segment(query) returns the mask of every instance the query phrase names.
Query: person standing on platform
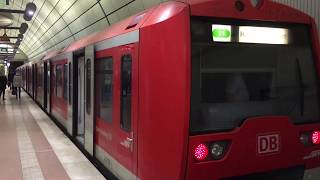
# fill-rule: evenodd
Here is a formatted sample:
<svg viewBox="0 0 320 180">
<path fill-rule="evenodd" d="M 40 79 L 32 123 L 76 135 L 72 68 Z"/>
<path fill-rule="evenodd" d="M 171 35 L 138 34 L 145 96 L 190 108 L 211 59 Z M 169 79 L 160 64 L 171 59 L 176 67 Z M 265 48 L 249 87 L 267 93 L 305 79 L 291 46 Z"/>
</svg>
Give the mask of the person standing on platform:
<svg viewBox="0 0 320 180">
<path fill-rule="evenodd" d="M 10 86 L 10 90 L 14 89 L 13 88 L 13 85 L 14 71 L 11 69 L 9 69 L 8 78 L 7 79 L 8 83 L 7 81 L 9 88 Z"/>
<path fill-rule="evenodd" d="M 13 87 L 16 92 L 16 98 L 19 99 L 21 98 L 21 93 L 22 79 L 20 71 L 17 71 L 13 78 Z"/>
<path fill-rule="evenodd" d="M 7 83 L 7 77 L 4 75 L 0 75 L 0 99 L 2 94 L 3 96 L 3 100 L 5 100 L 5 91 Z"/>
</svg>

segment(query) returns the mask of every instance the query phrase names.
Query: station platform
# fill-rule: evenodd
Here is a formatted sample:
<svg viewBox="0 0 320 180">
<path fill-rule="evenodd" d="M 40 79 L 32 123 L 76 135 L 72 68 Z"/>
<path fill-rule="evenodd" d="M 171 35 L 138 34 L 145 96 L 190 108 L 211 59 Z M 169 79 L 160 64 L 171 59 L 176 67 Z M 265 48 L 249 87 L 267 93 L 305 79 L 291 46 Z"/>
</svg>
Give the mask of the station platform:
<svg viewBox="0 0 320 180">
<path fill-rule="evenodd" d="M 25 92 L 21 92 L 21 100 L 17 100 L 16 97 L 11 95 L 10 91 L 6 91 L 6 100 L 0 99 L 0 180 L 87 180 L 102 180 L 106 179 L 100 173 L 60 129 L 52 121 L 34 102 Z"/>
</svg>

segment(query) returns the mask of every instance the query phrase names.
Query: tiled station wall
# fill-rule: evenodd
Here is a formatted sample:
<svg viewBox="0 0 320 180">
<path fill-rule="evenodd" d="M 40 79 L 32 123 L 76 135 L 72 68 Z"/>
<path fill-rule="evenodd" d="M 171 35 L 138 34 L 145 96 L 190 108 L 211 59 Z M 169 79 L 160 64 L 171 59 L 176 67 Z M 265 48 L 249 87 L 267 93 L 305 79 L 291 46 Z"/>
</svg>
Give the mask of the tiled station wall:
<svg viewBox="0 0 320 180">
<path fill-rule="evenodd" d="M 28 22 L 29 28 L 25 35 L 25 38 L 22 42 L 20 47 L 27 55 L 29 59 L 33 59 L 37 57 L 41 57 L 44 52 L 62 48 L 84 36 L 88 35 L 94 32 L 102 30 L 108 26 L 125 18 L 131 15 L 141 11 L 161 2 L 168 1 L 166 0 L 9 0 L 13 2 L 10 4 L 11 8 L 18 9 L 24 9 L 26 3 L 33 2 L 37 5 L 38 9 L 32 21 Z M 19 25 L 23 20 L 22 16 L 17 16 L 15 19 L 15 25 Z M 17 32 L 13 32 L 10 35 L 15 37 Z"/>
<path fill-rule="evenodd" d="M 286 4 L 287 5 L 291 6 L 300 10 L 312 16 L 315 20 L 318 26 L 318 33 L 320 36 L 320 0 L 274 0 L 274 1 Z"/>
<path fill-rule="evenodd" d="M 25 4 L 32 1 L 37 5 L 38 9 L 32 21 L 28 22 L 29 28 L 25 35 L 25 38 L 22 42 L 20 48 L 27 54 L 30 59 L 37 57 L 41 57 L 44 52 L 62 48 L 74 41 L 82 37 L 101 30 L 114 23 L 131 15 L 141 11 L 161 2 L 168 1 L 166 0 L 11 0 L 10 6 L 14 9 L 24 9 Z M 299 9 L 313 16 L 320 25 L 320 0 L 273 0 L 279 2 L 284 3 Z M 15 17 L 13 26 L 18 26 L 24 20 L 20 14 Z M 9 36 L 16 36 L 18 32 L 16 31 L 9 32 Z"/>
</svg>

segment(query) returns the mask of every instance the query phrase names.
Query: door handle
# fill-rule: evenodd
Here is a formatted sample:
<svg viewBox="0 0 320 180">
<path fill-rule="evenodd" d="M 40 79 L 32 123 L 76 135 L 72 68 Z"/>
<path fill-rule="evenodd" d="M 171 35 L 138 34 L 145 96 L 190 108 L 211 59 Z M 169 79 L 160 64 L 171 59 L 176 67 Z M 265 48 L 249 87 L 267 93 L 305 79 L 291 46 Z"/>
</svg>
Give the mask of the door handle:
<svg viewBox="0 0 320 180">
<path fill-rule="evenodd" d="M 129 148 L 132 153 L 133 151 L 133 138 L 131 138 L 127 137 L 126 140 L 128 144 L 128 150 Z"/>
<path fill-rule="evenodd" d="M 133 141 L 133 139 L 128 137 L 125 139 L 130 143 L 134 142 Z"/>
</svg>

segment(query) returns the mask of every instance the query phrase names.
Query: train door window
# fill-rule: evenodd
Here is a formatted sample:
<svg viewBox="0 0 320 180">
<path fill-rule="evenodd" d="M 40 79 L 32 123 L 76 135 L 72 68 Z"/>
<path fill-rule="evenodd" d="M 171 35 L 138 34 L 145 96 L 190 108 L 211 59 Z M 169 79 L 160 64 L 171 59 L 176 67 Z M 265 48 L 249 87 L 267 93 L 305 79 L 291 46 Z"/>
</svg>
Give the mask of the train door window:
<svg viewBox="0 0 320 180">
<path fill-rule="evenodd" d="M 86 111 L 89 115 L 91 111 L 91 59 L 87 59 L 86 66 Z"/>
<path fill-rule="evenodd" d="M 131 105 L 132 85 L 132 59 L 131 55 L 123 55 L 121 59 L 121 110 L 120 127 L 124 130 L 128 132 L 132 131 L 131 130 Z"/>
<path fill-rule="evenodd" d="M 56 95 L 57 97 L 61 97 L 61 99 L 63 95 L 61 94 L 63 93 L 62 90 L 62 67 L 63 69 L 62 65 L 57 65 L 56 68 Z"/>
<path fill-rule="evenodd" d="M 112 121 L 112 110 L 113 101 L 112 97 L 113 93 L 113 61 L 112 57 L 106 57 L 108 58 L 98 59 L 95 64 L 96 82 L 97 80 L 96 87 L 96 96 L 98 104 L 97 111 L 97 115 L 102 119 L 107 122 L 111 123 Z"/>
<path fill-rule="evenodd" d="M 68 68 L 69 82 L 68 80 L 69 84 L 68 83 L 69 90 L 69 103 L 71 106 L 71 62 L 69 62 Z"/>
<path fill-rule="evenodd" d="M 68 96 L 67 97 L 68 90 L 67 92 L 68 88 L 67 89 L 68 81 L 68 76 L 67 78 L 68 72 L 68 68 L 67 66 L 69 65 L 65 64 L 62 66 L 64 66 L 63 69 L 63 97 L 66 101 Z"/>
</svg>

